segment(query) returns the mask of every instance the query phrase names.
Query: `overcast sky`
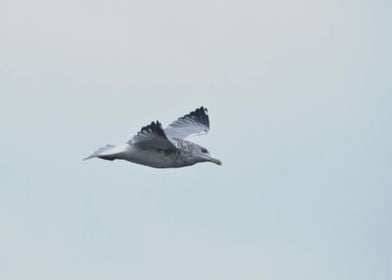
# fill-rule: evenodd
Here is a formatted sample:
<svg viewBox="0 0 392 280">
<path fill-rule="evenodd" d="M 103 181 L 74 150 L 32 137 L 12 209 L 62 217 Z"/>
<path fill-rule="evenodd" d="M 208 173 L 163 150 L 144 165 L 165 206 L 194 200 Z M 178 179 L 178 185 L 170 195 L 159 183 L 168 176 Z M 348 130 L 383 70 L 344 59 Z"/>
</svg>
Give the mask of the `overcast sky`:
<svg viewBox="0 0 392 280">
<path fill-rule="evenodd" d="M 0 183 L 0 279 L 19 279 L 139 279 L 198 280 L 202 279 L 341 280 L 392 280 L 392 78 L 392 5 L 390 1 L 281 0 L 277 1 L 180 1 L 72 0 L 66 1 L 30 0 L 1 0 L 0 5 L 0 126 L 1 130 Z M 209 135 L 191 139 L 208 148 L 212 155 L 224 161 L 221 167 L 207 163 L 180 169 L 160 170 L 120 161 L 80 160 L 102 145 L 125 143 L 143 126 L 154 120 L 166 124 L 202 105 L 209 108 L 211 127 Z"/>
</svg>

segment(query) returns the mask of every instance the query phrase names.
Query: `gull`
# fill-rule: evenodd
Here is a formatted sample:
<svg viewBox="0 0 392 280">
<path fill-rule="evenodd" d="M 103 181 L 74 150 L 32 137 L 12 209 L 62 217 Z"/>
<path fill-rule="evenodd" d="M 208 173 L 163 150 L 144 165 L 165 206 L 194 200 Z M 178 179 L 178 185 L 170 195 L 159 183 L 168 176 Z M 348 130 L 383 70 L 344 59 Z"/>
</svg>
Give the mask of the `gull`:
<svg viewBox="0 0 392 280">
<path fill-rule="evenodd" d="M 176 168 L 189 166 L 203 162 L 211 162 L 221 166 L 221 161 L 212 157 L 207 149 L 195 143 L 185 140 L 188 137 L 200 135 L 208 133 L 210 126 L 207 108 L 201 107 L 197 109 L 173 122 L 167 127 L 163 129 L 160 122 L 156 121 L 144 127 L 131 139 L 127 143 L 118 145 L 107 145 L 100 148 L 91 155 L 84 159 L 85 160 L 93 158 L 97 158 L 110 161 L 117 160 L 125 160 L 134 163 L 156 168 Z"/>
</svg>

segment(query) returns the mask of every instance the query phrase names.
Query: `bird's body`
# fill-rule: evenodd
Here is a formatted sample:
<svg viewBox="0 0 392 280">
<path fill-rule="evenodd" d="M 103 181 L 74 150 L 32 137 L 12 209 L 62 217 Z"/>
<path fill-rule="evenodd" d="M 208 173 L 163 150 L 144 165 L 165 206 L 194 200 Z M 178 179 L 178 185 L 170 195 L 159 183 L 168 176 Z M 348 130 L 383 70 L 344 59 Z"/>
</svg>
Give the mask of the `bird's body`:
<svg viewBox="0 0 392 280">
<path fill-rule="evenodd" d="M 221 165 L 220 161 L 210 156 L 207 150 L 199 145 L 183 139 L 190 136 L 204 134 L 208 132 L 209 128 L 209 120 L 206 109 L 202 107 L 198 109 L 170 124 L 167 128 L 163 129 L 159 121 L 153 122 L 149 125 L 144 127 L 130 140 L 127 143 L 115 146 L 113 145 L 108 145 L 99 149 L 85 159 L 95 158 L 99 158 L 107 160 L 113 160 L 120 159 L 139 164 L 157 168 L 175 168 L 189 166 L 201 162 L 212 162 Z"/>
</svg>

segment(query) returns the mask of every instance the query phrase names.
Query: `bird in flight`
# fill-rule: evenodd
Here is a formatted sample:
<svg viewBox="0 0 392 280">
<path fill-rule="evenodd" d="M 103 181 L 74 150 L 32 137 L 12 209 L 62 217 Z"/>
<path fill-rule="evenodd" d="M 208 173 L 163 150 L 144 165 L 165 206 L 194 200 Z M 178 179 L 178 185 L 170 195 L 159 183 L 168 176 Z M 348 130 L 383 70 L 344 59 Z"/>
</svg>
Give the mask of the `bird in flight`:
<svg viewBox="0 0 392 280">
<path fill-rule="evenodd" d="M 188 166 L 203 162 L 211 162 L 221 166 L 221 161 L 212 157 L 207 149 L 195 143 L 185 140 L 188 137 L 205 134 L 209 131 L 209 120 L 207 108 L 201 107 L 197 109 L 173 122 L 167 127 L 163 129 L 160 122 L 156 121 L 144 127 L 131 139 L 127 143 L 118 145 L 107 145 L 99 149 L 85 159 L 98 158 L 112 161 L 118 159 L 156 168 L 176 168 Z"/>
</svg>

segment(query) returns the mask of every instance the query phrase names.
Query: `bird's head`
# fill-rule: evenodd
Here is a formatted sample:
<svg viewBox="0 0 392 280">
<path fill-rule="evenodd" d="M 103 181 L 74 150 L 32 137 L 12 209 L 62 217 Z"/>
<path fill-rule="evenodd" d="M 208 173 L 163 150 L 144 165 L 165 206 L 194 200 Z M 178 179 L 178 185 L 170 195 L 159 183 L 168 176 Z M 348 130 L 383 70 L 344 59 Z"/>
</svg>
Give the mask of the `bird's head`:
<svg viewBox="0 0 392 280">
<path fill-rule="evenodd" d="M 218 165 L 222 165 L 222 162 L 218 159 L 212 157 L 207 149 L 203 147 L 198 145 L 197 147 L 197 151 L 199 158 L 201 162 L 212 162 Z"/>
</svg>

